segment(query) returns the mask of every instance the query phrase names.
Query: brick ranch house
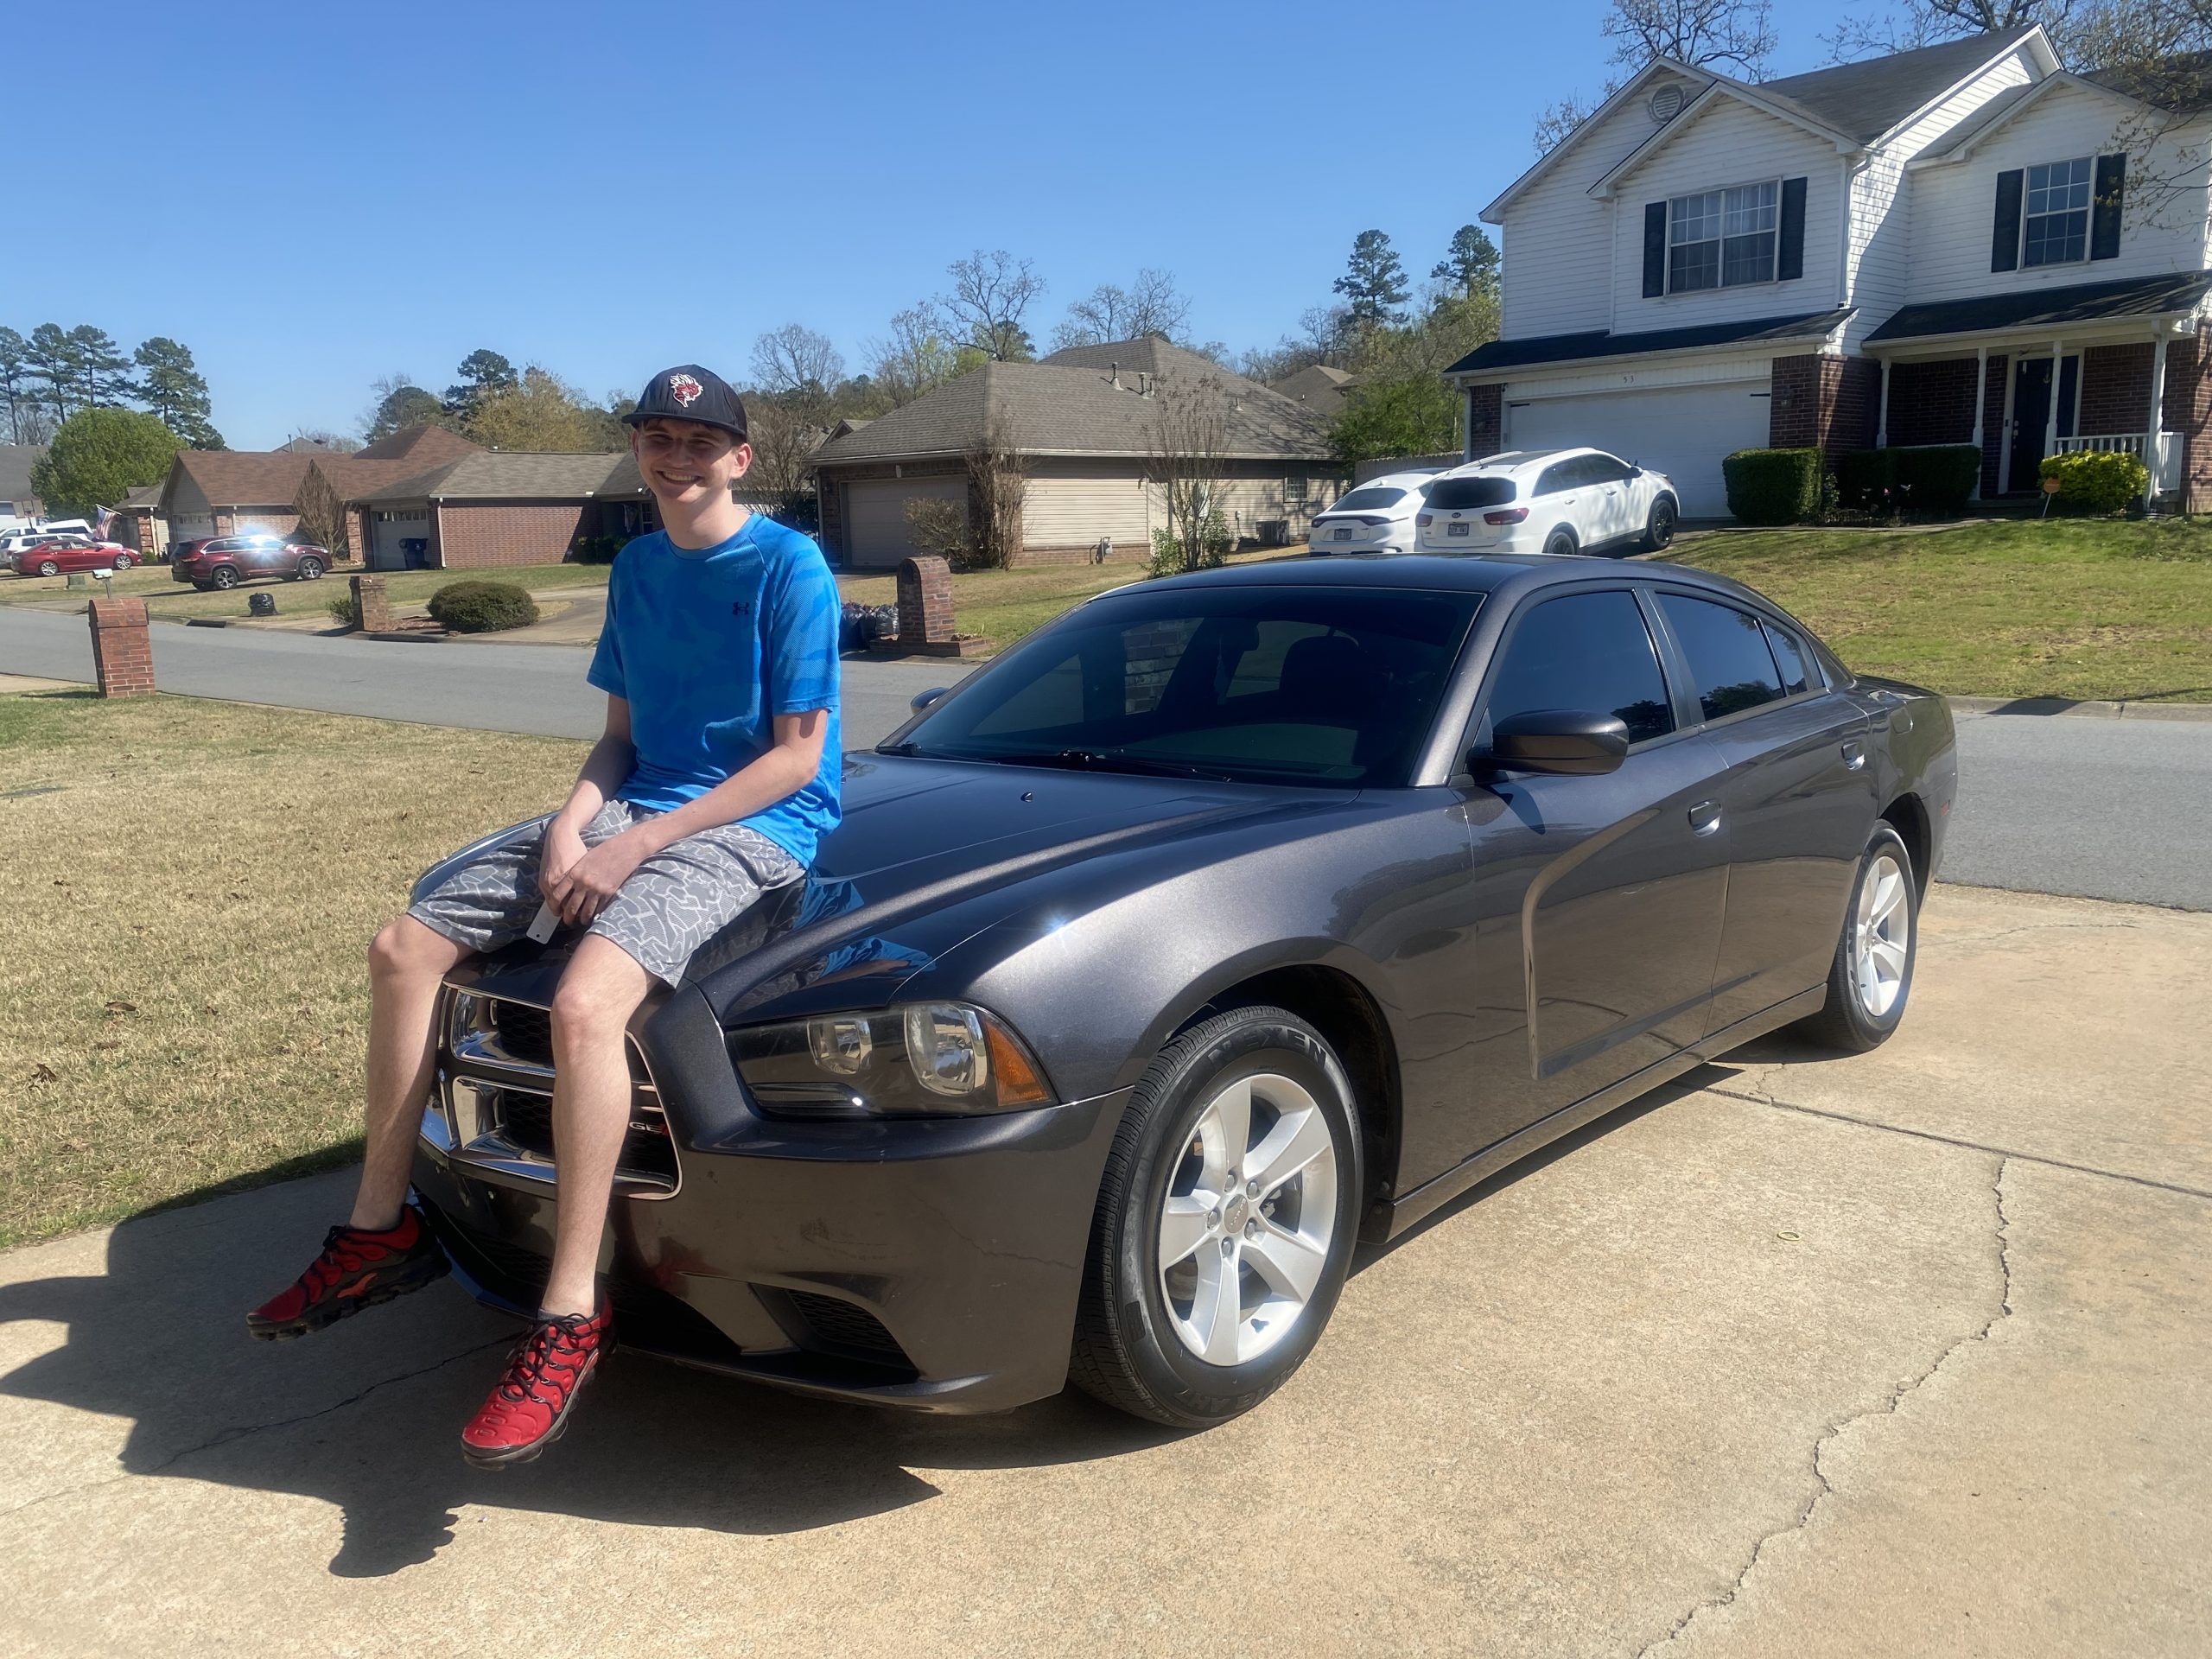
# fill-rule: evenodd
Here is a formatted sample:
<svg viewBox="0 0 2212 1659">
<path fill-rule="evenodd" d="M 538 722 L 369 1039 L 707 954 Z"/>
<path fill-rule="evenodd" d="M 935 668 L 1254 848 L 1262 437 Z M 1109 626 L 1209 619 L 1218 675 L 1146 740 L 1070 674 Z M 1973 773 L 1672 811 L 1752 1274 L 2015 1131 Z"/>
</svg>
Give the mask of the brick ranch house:
<svg viewBox="0 0 2212 1659">
<path fill-rule="evenodd" d="M 1586 442 L 1674 474 L 1689 517 L 1726 513 L 1720 458 L 1738 448 L 1972 443 L 1982 451 L 1982 495 L 2031 493 L 2043 455 L 2074 449 L 2124 449 L 2145 460 L 2154 496 L 2193 510 L 2212 507 L 2212 369 L 2203 322 L 2212 276 L 2204 210 L 2208 121 L 2141 103 L 2119 77 L 2064 72 L 2039 27 L 2030 26 L 1754 85 L 1664 59 L 1649 64 L 1482 213 L 1503 232 L 1502 334 L 1448 372 L 1467 397 L 1468 454 Z M 2145 212 L 2120 133 L 2151 130 L 2150 172 L 2193 183 L 2193 212 Z"/>
<path fill-rule="evenodd" d="M 1020 565 L 1090 560 L 1101 538 L 1110 538 L 1116 560 L 1149 557 L 1152 530 L 1166 521 L 1158 490 L 1145 480 L 1165 381 L 1218 378 L 1230 402 L 1220 509 L 1240 539 L 1282 544 L 1304 537 L 1312 515 L 1334 499 L 1340 484 L 1325 420 L 1308 408 L 1164 340 L 1148 339 L 1063 350 L 1035 363 L 988 363 L 887 416 L 840 426 L 814 454 L 823 550 L 847 569 L 886 569 L 918 552 L 905 522 L 906 502 L 920 497 L 952 500 L 972 513 L 967 456 L 991 429 L 1002 432 L 1020 458 L 1026 480 Z"/>
<path fill-rule="evenodd" d="M 342 558 L 359 558 L 367 545 L 367 520 L 354 504 L 361 494 L 463 454 L 480 453 L 479 447 L 456 433 L 433 426 L 404 429 L 351 454 L 292 448 L 270 452 L 182 450 L 175 457 L 152 509 L 161 525 L 145 524 L 140 533 L 152 533 L 158 544 L 257 531 L 284 535 L 299 529 L 303 516 L 338 528 L 332 551 Z"/>
</svg>

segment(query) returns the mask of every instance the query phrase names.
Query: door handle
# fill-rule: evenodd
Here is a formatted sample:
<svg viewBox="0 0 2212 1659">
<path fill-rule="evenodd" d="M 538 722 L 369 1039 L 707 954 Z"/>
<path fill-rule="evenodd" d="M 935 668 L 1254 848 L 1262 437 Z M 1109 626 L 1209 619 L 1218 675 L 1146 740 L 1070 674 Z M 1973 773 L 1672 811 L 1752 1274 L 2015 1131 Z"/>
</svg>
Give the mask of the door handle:
<svg viewBox="0 0 2212 1659">
<path fill-rule="evenodd" d="M 1858 740 L 1850 740 L 1843 743 L 1841 751 L 1847 770 L 1856 772 L 1864 768 L 1866 758 L 1862 744 Z"/>
<path fill-rule="evenodd" d="M 1721 809 L 1718 801 L 1706 800 L 1694 804 L 1688 809 L 1688 817 L 1694 833 L 1699 836 L 1708 836 L 1719 830 L 1721 821 Z"/>
</svg>

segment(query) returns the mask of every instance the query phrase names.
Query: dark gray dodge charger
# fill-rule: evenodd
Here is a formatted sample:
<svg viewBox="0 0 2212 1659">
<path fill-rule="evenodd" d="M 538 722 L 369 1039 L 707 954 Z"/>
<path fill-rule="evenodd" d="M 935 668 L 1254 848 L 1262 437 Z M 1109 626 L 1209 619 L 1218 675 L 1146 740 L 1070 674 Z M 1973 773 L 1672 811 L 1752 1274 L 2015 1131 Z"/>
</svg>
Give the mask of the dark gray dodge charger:
<svg viewBox="0 0 2212 1659">
<path fill-rule="evenodd" d="M 1321 1337 L 1359 1240 L 1386 1241 L 1487 1175 L 1700 1062 L 1786 1024 L 1842 1049 L 1870 1048 L 1897 1027 L 1911 988 L 1918 901 L 1940 861 L 1956 778 L 1952 719 L 1939 697 L 1851 672 L 1788 615 L 1738 584 L 1669 564 L 1535 557 L 1300 561 L 1227 569 L 1117 590 L 1080 606 L 845 763 L 845 817 L 810 874 L 717 938 L 632 1027 L 635 1098 L 604 1264 L 625 1345 L 798 1389 L 951 1412 L 1007 1408 L 1077 1384 L 1157 1421 L 1205 1427 L 1249 1409 L 1283 1382 Z M 488 1303 L 534 1308 L 551 1245 L 558 1150 L 550 1139 L 550 995 L 566 956 L 558 943 L 477 959 L 450 978 L 415 1177 L 418 1196 L 462 1277 Z"/>
</svg>

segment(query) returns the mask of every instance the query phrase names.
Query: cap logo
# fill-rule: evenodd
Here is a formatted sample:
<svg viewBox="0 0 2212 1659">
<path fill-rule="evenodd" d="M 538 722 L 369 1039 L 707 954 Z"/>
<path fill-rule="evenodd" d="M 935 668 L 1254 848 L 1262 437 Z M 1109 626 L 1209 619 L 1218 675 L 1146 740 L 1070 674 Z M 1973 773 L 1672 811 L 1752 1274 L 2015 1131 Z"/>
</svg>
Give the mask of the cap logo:
<svg viewBox="0 0 2212 1659">
<path fill-rule="evenodd" d="M 668 383 L 668 392 L 680 406 L 687 408 L 702 395 L 704 388 L 694 377 L 685 373 L 678 373 L 671 376 Z"/>
</svg>

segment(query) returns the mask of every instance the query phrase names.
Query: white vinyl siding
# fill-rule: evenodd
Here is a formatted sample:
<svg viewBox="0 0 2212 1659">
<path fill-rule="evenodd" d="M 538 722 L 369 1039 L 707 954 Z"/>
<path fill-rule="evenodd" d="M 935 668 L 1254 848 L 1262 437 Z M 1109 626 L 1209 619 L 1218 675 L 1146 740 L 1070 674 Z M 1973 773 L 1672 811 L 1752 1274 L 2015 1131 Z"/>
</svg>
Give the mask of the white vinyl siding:
<svg viewBox="0 0 2212 1659">
<path fill-rule="evenodd" d="M 1912 227 L 1904 167 L 1912 158 L 2005 89 L 2038 79 L 2022 53 L 2015 52 L 1897 135 L 1855 175 L 1853 188 L 1847 282 L 1850 302 L 1859 308 L 1848 326 L 1844 344 L 1847 353 L 1854 353 L 1861 340 L 1905 302 Z"/>
<path fill-rule="evenodd" d="M 1663 86 L 1679 86 L 1687 99 L 1699 83 L 1655 78 L 1640 93 L 1581 136 L 1573 150 L 1508 207 L 1502 216 L 1501 337 L 1510 339 L 1604 329 L 1611 324 L 1606 267 L 1614 205 L 1589 196 L 1589 187 L 1657 131 L 1648 111 L 1649 96 Z"/>
<path fill-rule="evenodd" d="M 2120 99 L 2071 85 L 2051 87 L 2023 113 L 1976 145 L 1963 162 L 1935 163 L 1907 173 L 1912 239 L 1905 302 L 1929 302 L 2044 287 L 2060 287 L 2202 269 L 2208 264 L 2204 215 L 2161 214 L 2159 223 L 2133 211 L 2125 215 L 2118 257 L 1992 272 L 1990 265 L 1997 177 L 2005 171 L 2116 151 L 2115 131 L 2133 106 Z M 2191 166 L 2202 179 L 2206 127 L 2201 122 L 2162 142 L 2154 149 L 2153 169 L 2167 174 Z M 2139 164 L 2131 157 L 2131 175 Z"/>
<path fill-rule="evenodd" d="M 845 539 L 845 562 L 849 568 L 886 569 L 925 551 L 911 541 L 904 510 L 910 499 L 935 499 L 957 502 L 966 511 L 969 482 L 963 476 L 857 481 L 844 486 L 848 516 Z"/>
<path fill-rule="evenodd" d="M 1691 124 L 1615 183 L 1614 209 L 1623 217 L 1609 246 L 1613 267 L 1611 332 L 1637 333 L 1719 321 L 1821 311 L 1836 305 L 1841 180 L 1834 143 L 1728 97 L 1716 97 L 1682 119 Z M 1714 217 L 1724 243 L 1730 229 L 1725 196 L 1730 188 L 1802 175 L 1808 178 L 1802 276 L 1784 283 L 1756 282 L 1644 297 L 1642 225 L 1646 204 L 1713 194 L 1724 198 Z M 1606 246 L 1600 243 L 1586 248 L 1586 257 Z"/>
<path fill-rule="evenodd" d="M 1726 517 L 1726 499 L 1720 460 L 1738 448 L 1766 447 L 1770 438 L 1770 382 L 1764 374 L 1753 381 L 1561 397 L 1520 397 L 1523 386 L 1506 387 L 1505 446 L 1515 449 L 1591 446 L 1670 475 L 1680 492 L 1681 514 L 1688 518 Z"/>
</svg>

